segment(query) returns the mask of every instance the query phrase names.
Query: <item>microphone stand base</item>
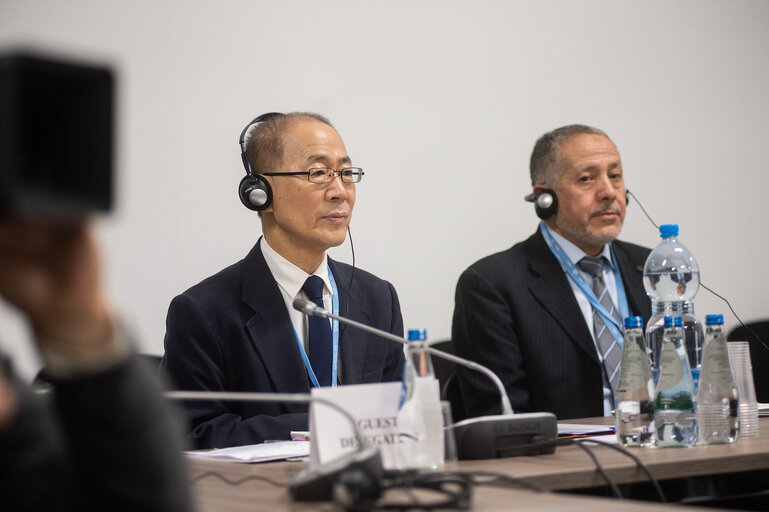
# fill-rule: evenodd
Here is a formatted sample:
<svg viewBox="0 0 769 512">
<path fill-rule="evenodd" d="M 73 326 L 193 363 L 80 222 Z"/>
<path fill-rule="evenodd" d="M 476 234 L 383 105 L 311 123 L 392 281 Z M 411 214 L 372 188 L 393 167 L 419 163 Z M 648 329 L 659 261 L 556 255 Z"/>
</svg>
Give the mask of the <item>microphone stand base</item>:
<svg viewBox="0 0 769 512">
<path fill-rule="evenodd" d="M 454 424 L 453 427 L 458 460 L 486 459 L 554 453 L 557 439 L 557 420 L 555 414 L 544 412 L 536 413 L 521 413 L 509 415 L 496 415 L 470 418 Z"/>
</svg>

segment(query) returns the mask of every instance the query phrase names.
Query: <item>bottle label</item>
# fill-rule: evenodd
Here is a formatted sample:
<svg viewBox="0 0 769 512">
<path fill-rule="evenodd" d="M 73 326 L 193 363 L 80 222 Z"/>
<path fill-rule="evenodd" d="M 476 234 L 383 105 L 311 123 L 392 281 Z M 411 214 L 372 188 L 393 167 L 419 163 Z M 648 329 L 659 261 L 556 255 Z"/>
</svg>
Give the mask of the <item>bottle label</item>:
<svg viewBox="0 0 769 512">
<path fill-rule="evenodd" d="M 722 339 L 714 338 L 706 343 L 703 352 L 702 365 L 700 375 L 700 380 L 719 387 L 729 389 L 735 386 L 728 354 L 728 350 L 726 342 Z"/>
<path fill-rule="evenodd" d="M 684 371 L 682 359 L 673 343 L 664 340 L 661 352 L 660 361 L 660 374 L 657 386 L 657 392 L 665 391 L 674 388 L 682 380 Z"/>
<path fill-rule="evenodd" d="M 645 388 L 652 377 L 647 355 L 634 340 L 626 339 L 622 354 L 622 358 L 620 370 L 620 375 L 617 387 L 617 393 L 625 393 L 633 391 L 640 388 Z"/>
</svg>

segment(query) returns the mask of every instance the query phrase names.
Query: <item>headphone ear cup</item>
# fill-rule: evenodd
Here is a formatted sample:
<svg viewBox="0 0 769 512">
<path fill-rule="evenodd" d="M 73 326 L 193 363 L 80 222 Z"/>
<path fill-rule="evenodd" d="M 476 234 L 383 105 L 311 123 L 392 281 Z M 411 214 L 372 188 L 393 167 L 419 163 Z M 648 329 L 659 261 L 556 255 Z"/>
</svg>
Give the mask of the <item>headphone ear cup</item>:
<svg viewBox="0 0 769 512">
<path fill-rule="evenodd" d="M 545 189 L 536 196 L 534 201 L 535 205 L 535 212 L 540 219 L 545 220 L 549 218 L 556 213 L 558 205 L 557 195 L 553 189 Z"/>
<path fill-rule="evenodd" d="M 363 470 L 362 468 L 353 468 L 345 471 L 340 475 L 332 490 L 333 494 L 334 502 L 347 512 L 366 512 L 371 510 L 381 494 L 381 487 L 376 477 Z"/>
<path fill-rule="evenodd" d="M 272 200 L 272 192 L 270 184 L 261 176 L 257 174 L 251 174 L 243 177 L 240 182 L 238 190 L 240 199 L 244 206 L 253 211 L 262 211 L 270 205 Z"/>
</svg>

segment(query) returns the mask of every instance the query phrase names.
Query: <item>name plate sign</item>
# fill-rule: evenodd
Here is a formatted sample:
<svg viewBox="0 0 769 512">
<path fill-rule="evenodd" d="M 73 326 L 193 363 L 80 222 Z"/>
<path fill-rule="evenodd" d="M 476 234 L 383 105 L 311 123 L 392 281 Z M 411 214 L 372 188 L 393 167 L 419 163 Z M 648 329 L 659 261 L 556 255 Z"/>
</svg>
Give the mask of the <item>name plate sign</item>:
<svg viewBox="0 0 769 512">
<path fill-rule="evenodd" d="M 430 378 L 431 383 L 423 382 L 418 386 L 422 391 L 427 390 L 431 403 L 434 394 L 435 407 L 408 407 L 409 403 L 400 409 L 402 386 L 401 382 L 394 382 L 315 388 L 311 390 L 312 395 L 334 403 L 350 414 L 366 442 L 380 449 L 384 469 L 401 469 L 419 467 L 435 467 L 443 462 L 443 428 L 437 380 Z M 310 467 L 322 465 L 358 449 L 359 440 L 350 422 L 337 410 L 323 403 L 313 402 L 310 408 Z"/>
</svg>

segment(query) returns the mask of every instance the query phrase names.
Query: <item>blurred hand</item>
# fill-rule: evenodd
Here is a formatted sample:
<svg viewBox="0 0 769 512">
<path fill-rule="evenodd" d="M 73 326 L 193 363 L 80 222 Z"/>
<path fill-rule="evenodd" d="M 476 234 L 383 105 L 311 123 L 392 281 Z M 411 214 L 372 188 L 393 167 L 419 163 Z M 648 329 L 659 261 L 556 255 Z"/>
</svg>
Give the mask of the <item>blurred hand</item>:
<svg viewBox="0 0 769 512">
<path fill-rule="evenodd" d="M 74 355 L 98 353 L 110 340 L 112 327 L 111 315 L 103 296 L 99 255 L 90 225 L 86 222 L 64 224 L 42 221 L 14 220 L 0 222 L 0 295 L 27 315 L 39 344 L 54 344 L 58 348 Z"/>
<path fill-rule="evenodd" d="M 11 386 L 6 377 L 2 367 L 0 367 L 0 433 L 1 435 L 5 428 L 11 424 L 15 417 L 17 408 L 16 398 Z"/>
</svg>

